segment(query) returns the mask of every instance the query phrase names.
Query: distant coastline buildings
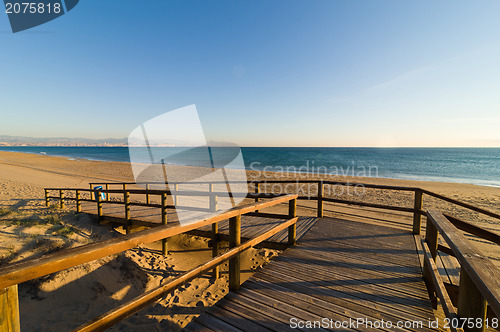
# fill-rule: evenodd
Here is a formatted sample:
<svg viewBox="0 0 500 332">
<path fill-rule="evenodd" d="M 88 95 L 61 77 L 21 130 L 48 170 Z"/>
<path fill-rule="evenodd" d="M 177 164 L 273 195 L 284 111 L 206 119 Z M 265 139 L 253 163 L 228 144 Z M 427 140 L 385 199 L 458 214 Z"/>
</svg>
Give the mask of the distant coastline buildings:
<svg viewBox="0 0 500 332">
<path fill-rule="evenodd" d="M 5 147 L 13 147 L 26 146 L 26 147 L 35 146 L 68 147 L 128 147 L 127 139 L 123 138 L 123 139 L 110 138 L 102 139 L 74 138 L 67 138 L 63 137 L 53 138 L 39 138 L 15 136 L 0 136 L 0 146 Z"/>
</svg>

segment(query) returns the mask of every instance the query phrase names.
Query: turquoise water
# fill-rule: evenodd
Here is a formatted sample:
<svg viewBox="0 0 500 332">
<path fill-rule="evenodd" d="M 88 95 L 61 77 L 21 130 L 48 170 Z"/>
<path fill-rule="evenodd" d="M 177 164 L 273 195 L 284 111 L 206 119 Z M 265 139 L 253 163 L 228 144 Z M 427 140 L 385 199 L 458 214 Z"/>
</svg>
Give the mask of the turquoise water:
<svg viewBox="0 0 500 332">
<path fill-rule="evenodd" d="M 273 171 L 283 171 L 320 174 L 367 176 L 387 178 L 468 183 L 490 186 L 500 186 L 500 148 L 277 148 L 243 147 L 242 152 L 246 169 Z M 128 148 L 124 147 L 0 147 L 0 150 L 52 155 L 81 159 L 129 162 Z M 170 150 L 170 154 L 176 153 L 176 148 L 161 148 Z"/>
</svg>

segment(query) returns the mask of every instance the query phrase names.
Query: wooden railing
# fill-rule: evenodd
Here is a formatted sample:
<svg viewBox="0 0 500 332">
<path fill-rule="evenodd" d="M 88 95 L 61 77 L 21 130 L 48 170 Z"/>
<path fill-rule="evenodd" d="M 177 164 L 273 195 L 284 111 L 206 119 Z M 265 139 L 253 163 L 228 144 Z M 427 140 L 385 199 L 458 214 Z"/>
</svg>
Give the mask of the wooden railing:
<svg viewBox="0 0 500 332">
<path fill-rule="evenodd" d="M 498 294 L 494 292 L 487 293 L 486 287 L 499 287 L 486 280 L 484 274 L 477 278 L 478 263 L 471 264 L 471 259 L 466 255 L 482 255 L 476 251 L 472 254 L 463 246 L 464 238 L 458 233 L 459 229 L 500 245 L 500 235 L 447 214 L 441 218 L 434 217 L 436 212 L 427 213 L 422 209 L 426 195 L 499 220 L 500 214 L 420 188 L 331 181 L 305 180 L 265 180 L 250 182 L 254 192 L 245 194 L 244 197 L 256 199 L 252 209 L 244 211 L 246 215 L 287 219 L 276 232 L 289 227 L 289 244 L 295 244 L 295 220 L 289 226 L 285 226 L 296 214 L 296 200 L 317 200 L 317 216 L 322 217 L 324 213 L 324 203 L 334 203 L 409 213 L 413 216 L 412 231 L 418 243 L 421 243 L 421 216 L 427 216 L 426 239 L 422 244 L 425 262 L 424 275 L 427 284 L 440 298 L 449 319 L 460 319 L 465 317 L 483 318 L 485 304 L 476 312 L 467 311 L 467 301 L 461 300 L 458 313 L 454 311 L 454 307 L 439 275 L 435 262 L 437 251 L 441 251 L 456 257 L 462 266 L 461 280 L 462 298 L 471 288 L 470 275 L 475 275 L 472 282 L 498 317 Z M 57 199 L 60 207 L 64 207 L 65 201 L 75 200 L 77 211 L 81 211 L 81 201 L 88 201 L 96 203 L 98 217 L 102 218 L 102 204 L 122 204 L 125 208 L 125 221 L 128 232 L 133 221 L 140 224 L 140 220 L 132 220 L 130 216 L 130 205 L 146 206 L 161 209 L 162 222 L 166 224 L 166 210 L 176 206 L 167 204 L 167 195 L 207 195 L 207 193 L 178 190 L 178 184 L 169 183 L 172 189 L 160 190 L 150 188 L 156 185 L 166 186 L 166 183 L 106 183 L 91 183 L 89 189 L 46 188 L 46 204 L 50 205 L 50 199 Z M 406 207 L 341 199 L 326 196 L 324 188 L 328 186 L 346 186 L 409 192 L 413 194 L 413 207 Z M 97 326 L 107 326 L 118 319 L 124 318 L 132 307 L 134 311 L 155 297 L 157 293 L 153 292 L 142 300 L 134 301 L 107 314 L 88 326 L 90 331 Z M 265 184 L 305 184 L 312 185 L 314 195 L 300 195 L 286 196 L 266 192 Z M 241 220 L 236 217 L 228 217 L 225 212 L 223 218 L 231 218 L 230 227 L 230 246 L 236 248 L 255 243 L 249 241 L 241 246 L 239 229 Z M 264 213 L 260 210 L 270 202 L 278 204 L 289 200 L 289 215 Z M 217 196 L 225 193 L 213 191 L 216 182 L 205 183 L 210 186 L 210 204 L 202 211 L 215 211 L 217 204 Z M 239 268 L 232 255 L 230 269 L 233 276 L 230 280 L 231 289 L 236 289 L 239 284 L 239 279 L 235 279 Z M 218 277 L 218 260 L 214 260 L 200 268 L 201 274 L 213 268 L 213 276 Z M 181 279 L 155 291 L 163 294 L 174 288 Z M 212 222 L 212 242 L 217 243 L 218 226 L 216 222 Z M 129 195 L 144 195 L 146 202 L 132 202 Z M 437 233 L 434 229 L 438 229 L 448 246 L 437 244 Z M 169 227 L 156 224 L 154 228 L 145 232 L 155 233 Z M 212 245 L 213 257 L 228 257 L 218 256 L 218 245 Z M 161 204 L 151 202 L 151 196 L 161 196 Z M 110 194 L 124 198 L 119 201 L 109 199 Z M 142 185 L 147 189 L 131 189 L 131 185 Z M 1 283 L 3 274 L 0 274 L 0 289 L 7 287 Z M 106 199 L 102 200 L 99 193 L 106 193 Z M 56 190 L 59 194 L 53 197 L 49 194 Z M 103 186 L 103 191 L 94 189 L 98 185 Z M 189 278 L 198 272 L 190 271 Z M 69 191 L 75 192 L 70 196 L 66 195 Z M 164 241 L 167 236 L 158 238 Z M 166 252 L 166 243 L 164 242 L 164 252 Z M 260 201 L 265 198 L 272 201 Z M 120 189 L 113 189 L 118 185 Z M 200 224 L 194 228 L 204 226 Z M 185 228 L 182 232 L 189 231 Z M 471 314 L 475 316 L 463 316 Z"/>
<path fill-rule="evenodd" d="M 500 214 L 421 188 L 367 184 L 360 183 L 310 180 L 291 181 L 287 180 L 266 180 L 250 182 L 254 188 L 254 192 L 246 197 L 254 196 L 256 202 L 270 194 L 262 192 L 265 184 L 311 184 L 316 187 L 316 196 L 297 196 L 298 200 L 317 200 L 317 217 L 324 217 L 324 202 L 350 205 L 410 213 L 413 215 L 412 231 L 415 236 L 417 242 L 422 242 L 422 251 L 424 251 L 424 261 L 423 274 L 431 295 L 435 293 L 440 299 L 446 315 L 450 322 L 451 330 L 458 331 L 464 330 L 458 326 L 464 323 L 464 318 L 484 319 L 487 311 L 487 302 L 496 316 L 500 318 L 498 307 L 498 291 L 500 290 L 498 270 L 491 262 L 482 256 L 489 272 L 497 282 L 493 282 L 484 272 L 479 278 L 480 264 L 470 264 L 470 259 L 466 255 L 483 255 L 476 249 L 473 254 L 460 244 L 467 240 L 457 232 L 461 230 L 500 245 L 500 235 L 462 220 L 454 216 L 446 214 L 440 219 L 439 226 L 434 225 L 436 221 L 423 210 L 425 195 L 444 201 L 495 219 L 500 220 Z M 324 185 L 346 186 L 409 192 L 414 192 L 413 208 L 347 200 L 324 196 Z M 435 262 L 438 250 L 457 258 L 461 266 L 458 305 L 458 314 L 454 309 L 452 301 L 440 276 Z M 421 240 L 421 216 L 427 216 L 426 233 L 426 240 Z M 448 231 L 442 234 L 448 247 L 438 243 L 435 228 Z M 486 325 L 484 323 L 482 328 L 470 328 L 466 325 L 465 330 L 477 331 L 483 331 Z M 90 185 L 103 185 L 107 188 L 114 185 L 124 185 L 108 183 L 100 184 L 95 183 Z M 454 236 L 446 237 L 449 233 L 453 232 Z M 445 224 L 447 228 L 438 228 Z M 465 299 L 470 297 L 474 299 L 470 301 Z M 471 279 L 470 275 L 476 276 Z"/>
<path fill-rule="evenodd" d="M 218 266 L 229 259 L 229 284 L 230 290 L 237 290 L 240 286 L 240 253 L 281 231 L 288 229 L 289 243 L 294 245 L 297 219 L 295 211 L 297 195 L 285 195 L 261 202 L 254 203 L 224 212 L 212 217 L 185 225 L 176 226 L 172 225 L 163 225 L 141 231 L 121 237 L 63 250 L 34 259 L 12 264 L 0 270 L 0 303 L 5 300 L 9 305 L 0 307 L 0 317 L 8 317 L 12 319 L 0 320 L 0 330 L 11 330 L 18 331 L 19 319 L 17 292 L 17 285 L 24 282 L 124 251 L 140 245 L 158 241 L 208 225 L 212 225 L 214 239 L 217 239 L 218 222 L 229 219 L 230 231 L 229 252 L 219 255 L 218 249 L 213 250 L 213 259 L 187 272 L 174 280 L 149 291 L 90 322 L 80 327 L 75 331 L 100 331 L 127 317 L 156 300 L 163 295 L 174 290 L 183 284 L 213 269 L 214 276 L 219 277 Z M 241 216 L 262 209 L 278 205 L 283 203 L 289 203 L 289 214 L 285 220 L 277 226 L 266 232 L 241 244 Z M 218 240 L 211 246 L 218 248 Z"/>
<path fill-rule="evenodd" d="M 444 201 L 495 219 L 500 220 L 500 214 L 424 189 L 413 187 L 392 186 L 361 183 L 330 181 L 306 180 L 262 180 L 249 182 L 249 185 L 254 187 L 254 193 L 245 194 L 249 198 L 254 198 L 256 203 L 263 198 L 270 198 L 280 196 L 280 194 L 275 194 L 263 191 L 265 184 L 297 185 L 306 184 L 315 186 L 316 195 L 298 195 L 298 200 L 317 200 L 317 216 L 321 218 L 324 214 L 324 202 L 341 204 L 410 213 L 413 215 L 413 221 L 412 230 L 415 235 L 421 235 L 421 217 L 427 213 L 422 209 L 425 195 Z M 207 195 L 207 193 L 199 193 L 187 191 L 178 191 L 178 183 L 169 183 L 175 190 L 151 190 L 149 186 L 161 185 L 166 187 L 166 182 L 134 183 L 121 183 L 106 182 L 102 183 L 90 183 L 90 189 L 75 189 L 49 188 L 45 189 L 46 204 L 49 205 L 49 199 L 58 199 L 60 207 L 64 207 L 64 201 L 71 200 L 76 200 L 77 212 L 81 211 L 81 201 L 96 201 L 98 218 L 102 218 L 102 204 L 106 203 L 113 204 L 123 204 L 125 209 L 126 228 L 129 232 L 131 223 L 147 226 L 155 226 L 155 224 L 139 220 L 131 220 L 130 215 L 130 205 L 145 206 L 162 208 L 162 215 L 167 215 L 163 212 L 168 208 L 174 208 L 176 205 L 166 205 L 166 197 L 162 196 L 162 204 L 151 204 L 149 196 L 154 195 Z M 324 195 L 326 185 L 335 186 L 345 186 L 409 192 L 414 192 L 414 201 L 413 208 L 341 199 L 330 197 Z M 445 214 L 449 221 L 459 229 L 500 245 L 500 235 L 448 214 Z M 224 193 L 213 192 L 213 186 L 219 182 L 204 183 L 210 186 L 210 204 L 203 211 L 214 211 L 217 206 L 217 196 Z M 143 194 L 146 198 L 146 203 L 130 202 L 130 194 Z M 263 214 L 257 210 L 249 215 L 274 218 L 282 218 L 282 215 L 270 214 Z M 117 194 L 124 197 L 123 201 L 109 201 L 109 194 Z M 91 196 L 102 191 L 107 194 L 105 202 L 98 195 L 96 199 Z M 453 255 L 450 248 L 439 245 L 440 250 L 448 254 Z M 67 190 L 76 191 L 74 197 L 68 197 L 64 194 Z M 126 189 L 132 185 L 146 186 L 146 189 Z M 90 192 L 89 199 L 81 199 L 81 192 Z M 58 192 L 59 196 L 48 196 L 51 189 Z M 91 188 L 99 185 L 106 189 L 99 191 Z M 109 189 L 117 186 L 122 189 Z M 194 207 L 185 207 L 189 209 L 197 209 Z"/>
<path fill-rule="evenodd" d="M 428 284 L 432 285 L 441 302 L 444 312 L 450 320 L 450 326 L 452 330 L 484 331 L 486 326 L 498 326 L 498 318 L 500 318 L 500 270 L 461 234 L 451 221 L 438 211 L 428 211 L 425 239 L 420 239 L 424 253 L 424 278 Z M 455 309 L 439 273 L 435 262 L 439 248 L 438 241 L 440 235 L 450 247 L 451 252 L 457 259 L 461 266 L 458 305 L 458 313 Z M 487 318 L 487 308 L 488 304 L 497 317 L 497 323 L 493 324 Z"/>
<path fill-rule="evenodd" d="M 294 185 L 306 184 L 313 185 L 313 189 L 316 189 L 316 195 L 298 195 L 298 200 L 310 200 L 317 201 L 317 217 L 323 217 L 324 213 L 324 202 L 372 208 L 410 213 L 413 215 L 413 234 L 417 235 L 421 234 L 421 216 L 425 216 L 426 212 L 422 209 L 425 197 L 424 195 L 435 198 L 496 219 L 500 220 L 500 214 L 439 194 L 423 189 L 416 187 L 381 185 L 362 183 L 319 180 L 256 180 L 247 183 L 254 188 L 254 193 L 249 193 L 246 197 L 255 198 L 256 203 L 261 198 L 267 198 L 274 197 L 277 195 L 263 191 L 265 184 L 271 184 Z M 404 207 L 398 206 L 341 199 L 325 196 L 324 188 L 328 185 L 333 186 L 344 186 L 356 188 L 363 188 L 409 192 L 414 194 L 414 202 L 413 207 Z M 122 193 L 127 190 L 128 186 L 135 185 L 146 186 L 145 191 L 134 191 L 138 193 L 142 193 L 147 196 L 147 192 L 154 192 L 148 188 L 151 186 L 160 185 L 167 186 L 166 182 L 140 182 L 136 183 L 128 182 L 121 183 L 113 182 L 90 183 L 90 191 L 94 192 L 93 187 L 98 186 L 105 188 L 102 192 L 117 193 Z M 494 242 L 500 245 L 500 236 L 490 231 L 478 227 L 454 217 L 449 220 L 459 228 L 470 233 Z M 165 190 L 169 194 L 175 194 L 177 189 L 178 183 L 169 183 L 170 186 L 174 186 L 175 190 Z M 123 188 L 119 190 L 109 190 L 113 186 Z M 49 197 L 58 199 L 61 201 L 66 198 L 54 197 Z M 216 184 L 220 182 L 211 182 L 211 184 Z M 290 193 L 285 190 L 285 195 Z M 169 209 L 174 206 L 168 206 Z"/>
<path fill-rule="evenodd" d="M 54 199 L 58 200 L 60 208 L 64 208 L 67 201 L 76 201 L 76 211 L 81 213 L 81 202 L 95 202 L 97 205 L 97 215 L 100 220 L 103 216 L 102 205 L 107 204 L 124 205 L 125 211 L 125 219 L 130 225 L 130 206 L 137 206 L 157 208 L 161 209 L 162 216 L 167 209 L 184 209 L 196 211 L 210 212 L 214 212 L 218 211 L 218 198 L 222 195 L 226 196 L 228 192 L 220 192 L 214 191 L 211 185 L 211 192 L 197 191 L 167 190 L 143 189 L 87 189 L 65 188 L 45 188 L 45 197 L 46 207 L 50 206 L 50 199 Z M 177 204 L 167 204 L 167 198 L 169 195 L 174 196 L 190 196 L 209 197 L 209 203 L 206 208 L 195 206 L 184 206 Z M 284 196 L 286 194 L 256 194 L 250 193 L 246 194 L 232 193 L 232 197 L 269 198 Z M 147 202 L 137 202 L 131 201 L 131 195 L 144 195 Z M 156 196 L 161 197 L 161 203 L 151 203 L 151 196 Z M 110 194 L 115 194 L 123 197 L 123 200 L 110 200 Z M 156 224 L 146 222 L 145 226 L 153 226 Z M 58 192 L 58 196 L 50 196 L 54 192 Z M 106 198 L 102 198 L 101 193 L 105 194 Z M 140 225 L 144 221 L 137 221 Z M 71 196 L 66 195 L 71 192 Z M 82 194 L 88 194 L 83 197 Z"/>
</svg>

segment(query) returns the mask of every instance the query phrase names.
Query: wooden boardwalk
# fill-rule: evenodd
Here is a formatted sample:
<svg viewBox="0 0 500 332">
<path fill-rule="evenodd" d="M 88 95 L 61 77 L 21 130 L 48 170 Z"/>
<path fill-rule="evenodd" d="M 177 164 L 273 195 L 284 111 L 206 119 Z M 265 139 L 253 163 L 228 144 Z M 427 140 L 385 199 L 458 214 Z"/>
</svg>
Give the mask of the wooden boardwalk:
<svg viewBox="0 0 500 332">
<path fill-rule="evenodd" d="M 376 324 L 383 320 L 387 323 L 383 329 L 368 325 L 350 326 L 344 329 L 331 325 L 327 330 L 384 330 L 411 331 L 436 330 L 428 328 L 428 319 L 435 320 L 426 288 L 423 281 L 414 239 L 410 232 L 387 227 L 331 218 L 316 218 L 316 222 L 307 231 L 295 247 L 291 247 L 248 279 L 237 292 L 230 292 L 227 296 L 186 326 L 185 331 L 291 331 L 290 322 L 295 320 L 317 322 L 324 318 L 332 319 L 331 323 L 361 319 Z M 396 327 L 397 322 L 416 322 L 402 329 Z M 388 320 L 393 324 L 392 328 L 387 326 Z"/>
</svg>

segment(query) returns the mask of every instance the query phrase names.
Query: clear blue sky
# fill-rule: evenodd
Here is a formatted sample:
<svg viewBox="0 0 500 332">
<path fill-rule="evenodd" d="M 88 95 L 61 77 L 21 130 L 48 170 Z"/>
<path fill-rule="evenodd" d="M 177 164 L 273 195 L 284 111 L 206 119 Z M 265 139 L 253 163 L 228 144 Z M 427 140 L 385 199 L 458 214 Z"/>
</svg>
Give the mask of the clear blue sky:
<svg viewBox="0 0 500 332">
<path fill-rule="evenodd" d="M 139 124 L 161 113 L 195 103 L 208 139 L 233 142 L 246 146 L 500 146 L 500 1 L 318 1 L 266 0 L 194 1 L 82 0 L 71 12 L 53 21 L 28 31 L 12 34 L 6 14 L 0 13 L 0 86 L 1 112 L 0 135 L 92 137 L 125 137 Z"/>
</svg>

